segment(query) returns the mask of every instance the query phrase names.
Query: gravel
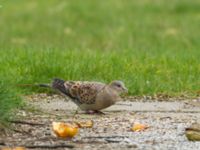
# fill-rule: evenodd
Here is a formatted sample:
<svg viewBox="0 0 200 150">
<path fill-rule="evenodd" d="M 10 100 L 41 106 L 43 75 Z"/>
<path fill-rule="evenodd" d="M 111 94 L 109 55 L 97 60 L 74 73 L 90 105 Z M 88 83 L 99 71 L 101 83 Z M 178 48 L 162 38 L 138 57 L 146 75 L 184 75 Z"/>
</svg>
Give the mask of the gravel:
<svg viewBox="0 0 200 150">
<path fill-rule="evenodd" d="M 122 102 L 105 110 L 105 115 L 89 115 L 79 112 L 73 120 L 72 116 L 76 109 L 76 107 L 73 103 L 58 96 L 50 96 L 43 94 L 45 95 L 35 95 L 30 97 L 26 97 L 28 104 L 35 107 L 36 109 L 19 110 L 16 116 L 21 116 L 21 119 L 31 122 L 43 123 L 46 125 L 36 126 L 32 126 L 24 124 L 15 124 L 14 128 L 22 132 L 9 132 L 5 135 L 0 135 L 0 143 L 5 143 L 3 144 L 12 146 L 23 145 L 46 145 L 64 144 L 62 143 L 74 145 L 74 149 L 85 149 L 90 150 L 101 149 L 108 150 L 113 149 L 118 150 L 118 149 L 159 150 L 177 149 L 178 150 L 187 150 L 191 149 L 196 150 L 200 150 L 200 142 L 189 142 L 185 136 L 185 128 L 191 125 L 191 124 L 200 120 L 200 108 L 198 104 L 196 107 L 195 103 L 200 103 L 196 99 L 193 104 L 191 101 L 169 101 L 171 102 L 164 101 L 160 102 L 156 101 L 146 102 L 142 101 L 133 102 L 125 101 L 127 102 Z M 80 129 L 78 135 L 72 139 L 60 139 L 54 136 L 51 129 L 51 125 L 52 121 L 58 121 L 69 122 L 74 120 L 81 121 L 93 120 L 94 124 L 93 128 Z M 135 132 L 131 131 L 131 127 L 137 122 L 148 125 L 149 128 L 140 132 Z M 66 148 L 57 148 L 61 150 Z"/>
</svg>

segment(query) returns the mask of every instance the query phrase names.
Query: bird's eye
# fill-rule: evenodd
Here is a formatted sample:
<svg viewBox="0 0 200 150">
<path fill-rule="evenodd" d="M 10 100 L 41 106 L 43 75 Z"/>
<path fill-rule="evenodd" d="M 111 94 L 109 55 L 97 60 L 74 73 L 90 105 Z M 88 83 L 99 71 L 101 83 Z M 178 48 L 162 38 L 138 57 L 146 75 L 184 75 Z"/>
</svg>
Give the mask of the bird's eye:
<svg viewBox="0 0 200 150">
<path fill-rule="evenodd" d="M 117 84 L 117 87 L 121 87 L 121 85 L 119 84 Z"/>
</svg>

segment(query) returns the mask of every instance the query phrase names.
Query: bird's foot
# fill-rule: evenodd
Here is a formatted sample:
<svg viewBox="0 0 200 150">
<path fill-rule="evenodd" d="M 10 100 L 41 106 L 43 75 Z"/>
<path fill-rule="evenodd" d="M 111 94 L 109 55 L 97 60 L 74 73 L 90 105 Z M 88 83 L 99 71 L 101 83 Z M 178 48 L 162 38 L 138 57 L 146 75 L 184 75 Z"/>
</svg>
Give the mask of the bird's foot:
<svg viewBox="0 0 200 150">
<path fill-rule="evenodd" d="M 74 119 L 75 119 L 77 114 L 78 114 L 78 107 L 72 117 Z"/>
<path fill-rule="evenodd" d="M 98 110 L 88 110 L 87 109 L 86 114 L 93 114 L 94 115 L 95 114 L 100 115 L 104 115 L 106 114 Z"/>
</svg>

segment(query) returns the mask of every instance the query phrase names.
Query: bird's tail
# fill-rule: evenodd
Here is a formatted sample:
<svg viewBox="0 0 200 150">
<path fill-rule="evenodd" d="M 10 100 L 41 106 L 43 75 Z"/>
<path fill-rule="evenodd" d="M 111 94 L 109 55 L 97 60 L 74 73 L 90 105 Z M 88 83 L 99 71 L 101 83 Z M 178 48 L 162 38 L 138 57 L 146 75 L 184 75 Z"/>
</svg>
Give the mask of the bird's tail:
<svg viewBox="0 0 200 150">
<path fill-rule="evenodd" d="M 54 78 L 52 82 L 52 85 L 51 85 L 53 89 L 55 89 L 66 95 L 68 95 L 68 93 L 64 85 L 65 81 L 61 79 L 55 78 Z"/>
<path fill-rule="evenodd" d="M 69 95 L 70 97 L 68 90 L 64 85 L 65 81 L 61 79 L 55 78 L 54 78 L 51 84 L 42 84 L 44 83 L 40 84 L 17 84 L 17 86 L 24 87 L 32 87 L 36 86 L 37 88 L 37 86 L 47 88 L 52 88 L 59 91 L 60 92 L 66 95 Z"/>
<path fill-rule="evenodd" d="M 42 83 L 43 84 L 16 84 L 16 86 L 21 87 L 35 87 L 33 86 L 39 87 L 37 86 L 42 87 L 46 87 L 51 88 L 50 84 L 46 84 Z"/>
</svg>

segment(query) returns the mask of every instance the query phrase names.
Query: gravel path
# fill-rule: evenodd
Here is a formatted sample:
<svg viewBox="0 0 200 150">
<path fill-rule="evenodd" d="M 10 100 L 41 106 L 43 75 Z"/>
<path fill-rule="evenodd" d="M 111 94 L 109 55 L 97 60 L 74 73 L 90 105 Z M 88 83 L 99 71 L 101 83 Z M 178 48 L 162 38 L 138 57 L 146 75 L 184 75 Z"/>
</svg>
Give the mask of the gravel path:
<svg viewBox="0 0 200 150">
<path fill-rule="evenodd" d="M 52 121 L 63 121 L 65 122 L 72 121 L 72 116 L 76 109 L 76 107 L 73 103 L 58 96 L 38 95 L 40 96 L 32 96 L 26 99 L 31 106 L 34 106 L 38 110 L 22 110 L 18 112 L 17 116 L 21 116 L 25 120 L 31 122 L 43 123 L 45 125 L 37 125 L 15 124 L 15 129 L 20 130 L 20 132 L 12 132 L 0 137 L 0 145 L 2 143 L 13 146 L 14 145 L 58 145 L 69 144 L 73 146 L 73 149 L 85 149 L 89 150 L 100 149 L 108 150 L 113 149 L 136 149 L 141 150 L 145 149 L 149 150 L 160 149 L 164 150 L 173 149 L 187 150 L 191 149 L 196 150 L 200 150 L 200 142 L 191 142 L 186 139 L 184 132 L 186 127 L 200 120 L 200 113 L 199 100 L 195 101 L 167 102 L 168 101 L 160 102 L 138 102 L 140 101 L 133 102 L 127 101 L 119 103 L 105 110 L 104 111 L 105 115 L 88 115 L 81 112 L 76 116 L 76 120 L 93 120 L 94 124 L 93 128 L 84 129 L 80 129 L 79 134 L 71 140 L 59 139 L 54 136 L 51 130 L 51 125 Z M 151 127 L 141 132 L 132 132 L 130 129 L 135 122 L 146 124 Z M 61 150 L 66 148 L 57 148 Z"/>
</svg>

